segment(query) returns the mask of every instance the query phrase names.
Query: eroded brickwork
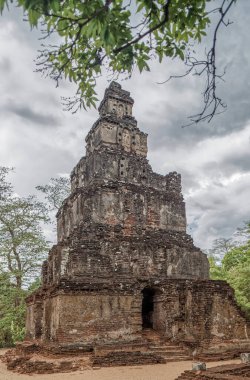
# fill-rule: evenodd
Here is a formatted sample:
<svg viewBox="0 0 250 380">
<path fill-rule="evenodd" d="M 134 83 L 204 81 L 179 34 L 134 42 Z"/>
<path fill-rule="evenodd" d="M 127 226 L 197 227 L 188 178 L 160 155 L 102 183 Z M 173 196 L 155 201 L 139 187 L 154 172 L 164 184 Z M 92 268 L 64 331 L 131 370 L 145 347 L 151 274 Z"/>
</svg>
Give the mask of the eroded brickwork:
<svg viewBox="0 0 250 380">
<path fill-rule="evenodd" d="M 58 244 L 53 247 L 42 269 L 42 287 L 27 299 L 27 339 L 35 339 L 47 345 L 53 343 L 70 347 L 78 347 L 95 350 L 102 345 L 111 345 L 115 348 L 122 344 L 145 344 L 145 327 L 157 332 L 162 339 L 175 341 L 191 350 L 197 347 L 201 350 L 219 342 L 228 342 L 232 340 L 248 341 L 249 325 L 235 302 L 231 288 L 224 282 L 209 281 L 207 257 L 194 245 L 190 236 L 186 232 L 185 206 L 181 192 L 181 177 L 175 171 L 164 176 L 154 173 L 147 159 L 147 135 L 140 131 L 132 114 L 133 101 L 128 92 L 121 89 L 119 84 L 113 82 L 107 90 L 99 108 L 100 116 L 86 137 L 86 157 L 82 158 L 73 170 L 71 176 L 72 191 L 57 214 L 58 234 Z"/>
</svg>

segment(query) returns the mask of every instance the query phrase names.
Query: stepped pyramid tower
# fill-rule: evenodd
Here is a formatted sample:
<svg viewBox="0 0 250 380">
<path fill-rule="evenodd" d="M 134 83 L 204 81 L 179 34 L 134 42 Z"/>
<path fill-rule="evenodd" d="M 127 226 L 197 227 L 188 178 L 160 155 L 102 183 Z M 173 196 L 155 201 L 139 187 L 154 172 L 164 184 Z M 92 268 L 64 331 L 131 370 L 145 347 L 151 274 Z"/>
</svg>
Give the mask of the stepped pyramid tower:
<svg viewBox="0 0 250 380">
<path fill-rule="evenodd" d="M 99 346 L 120 347 L 124 345 L 146 344 L 150 331 L 163 339 L 191 347 L 208 347 L 219 342 L 228 342 L 233 339 L 245 343 L 250 326 L 234 300 L 233 291 L 224 281 L 209 281 L 209 265 L 206 255 L 194 245 L 192 239 L 186 232 L 185 205 L 181 191 L 181 176 L 175 172 L 164 175 L 154 173 L 147 159 L 147 135 L 139 129 L 132 114 L 133 102 L 129 92 L 122 89 L 118 83 L 112 82 L 105 92 L 104 98 L 99 107 L 99 116 L 86 137 L 86 156 L 82 158 L 73 170 L 71 176 L 72 193 L 64 202 L 57 215 L 58 243 L 52 248 L 42 270 L 42 286 L 27 299 L 27 339 L 39 341 L 44 345 L 56 344 L 63 348 L 96 351 Z"/>
</svg>

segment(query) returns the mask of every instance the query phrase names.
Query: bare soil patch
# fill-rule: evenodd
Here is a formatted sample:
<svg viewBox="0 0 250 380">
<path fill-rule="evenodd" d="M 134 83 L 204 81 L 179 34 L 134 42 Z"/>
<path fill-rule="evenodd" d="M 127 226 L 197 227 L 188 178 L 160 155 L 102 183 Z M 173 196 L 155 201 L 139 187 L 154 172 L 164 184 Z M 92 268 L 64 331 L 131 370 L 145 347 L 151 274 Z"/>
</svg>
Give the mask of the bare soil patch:
<svg viewBox="0 0 250 380">
<path fill-rule="evenodd" d="M 111 367 L 105 368 L 87 369 L 83 371 L 79 371 L 67 373 L 32 375 L 14 373 L 6 369 L 6 365 L 0 361 L 0 380 L 60 380 L 126 380 L 175 380 L 183 371 L 191 369 L 192 365 L 192 361 L 176 362 L 172 362 L 165 364 L 138 366 L 124 367 Z M 240 363 L 240 360 L 236 360 L 224 361 L 207 363 L 207 367 L 211 367 L 226 364 L 236 364 Z M 2 355 L 8 350 L 0 350 L 0 355 Z"/>
</svg>

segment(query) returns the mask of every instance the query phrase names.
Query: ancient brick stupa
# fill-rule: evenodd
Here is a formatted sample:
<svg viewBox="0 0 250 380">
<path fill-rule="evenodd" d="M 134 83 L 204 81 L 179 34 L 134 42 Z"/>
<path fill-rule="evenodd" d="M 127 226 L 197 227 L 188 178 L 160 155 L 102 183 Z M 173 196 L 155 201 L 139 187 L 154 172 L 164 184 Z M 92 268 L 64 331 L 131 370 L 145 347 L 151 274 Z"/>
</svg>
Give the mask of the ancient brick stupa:
<svg viewBox="0 0 250 380">
<path fill-rule="evenodd" d="M 147 159 L 147 135 L 140 130 L 132 114 L 133 100 L 123 88 L 113 81 L 105 92 L 105 96 L 99 107 L 99 117 L 86 137 L 86 154 L 72 171 L 71 178 L 72 187 L 71 194 L 64 202 L 57 215 L 58 243 L 52 249 L 42 271 L 42 286 L 27 299 L 27 339 L 34 340 L 44 346 L 54 345 L 69 350 L 85 350 L 96 355 L 101 347 L 113 353 L 109 358 L 111 362 L 119 350 L 127 353 L 128 358 L 134 351 L 153 355 L 150 349 L 154 340 L 166 347 L 167 342 L 201 352 L 210 352 L 213 347 L 242 347 L 248 343 L 249 325 L 234 299 L 233 291 L 224 281 L 209 281 L 209 267 L 207 257 L 193 243 L 192 239 L 186 232 L 185 206 L 181 192 L 181 176 L 175 172 L 164 175 L 154 173 Z"/>
</svg>

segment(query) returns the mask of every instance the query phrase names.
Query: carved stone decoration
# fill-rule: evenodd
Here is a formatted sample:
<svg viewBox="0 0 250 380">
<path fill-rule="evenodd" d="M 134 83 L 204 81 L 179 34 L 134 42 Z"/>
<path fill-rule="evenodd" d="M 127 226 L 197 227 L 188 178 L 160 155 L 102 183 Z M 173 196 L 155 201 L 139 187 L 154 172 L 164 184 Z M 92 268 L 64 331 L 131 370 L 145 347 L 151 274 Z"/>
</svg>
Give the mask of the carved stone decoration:
<svg viewBox="0 0 250 380">
<path fill-rule="evenodd" d="M 154 172 L 147 161 L 147 134 L 140 130 L 132 113 L 133 101 L 128 91 L 123 90 L 119 84 L 112 82 L 105 92 L 104 98 L 99 107 L 99 117 L 90 130 L 86 138 L 86 156 L 82 158 L 71 173 L 71 194 L 64 202 L 57 215 L 57 230 L 58 242 L 51 250 L 43 266 L 41 287 L 27 298 L 27 312 L 26 339 L 39 341 L 43 346 L 55 344 L 69 351 L 83 349 L 98 353 L 98 347 L 120 347 L 125 344 L 124 354 L 128 360 L 135 346 L 140 360 L 147 357 L 138 353 L 144 347 L 153 362 L 162 361 L 149 352 L 146 336 L 148 332 L 157 338 L 157 342 L 169 340 L 193 351 L 197 346 L 200 352 L 212 352 L 212 345 L 224 347 L 233 342 L 239 349 L 244 342 L 244 350 L 248 350 L 249 322 L 235 302 L 233 291 L 226 282 L 209 280 L 209 266 L 207 256 L 198 248 L 194 246 L 192 238 L 186 233 L 186 220 L 185 205 L 181 191 L 181 176 L 174 171 L 163 176 Z"/>
<path fill-rule="evenodd" d="M 126 129 L 123 130 L 122 139 L 122 146 L 123 146 L 125 151 L 128 152 L 130 152 L 131 148 L 131 137 L 129 131 Z"/>
</svg>

